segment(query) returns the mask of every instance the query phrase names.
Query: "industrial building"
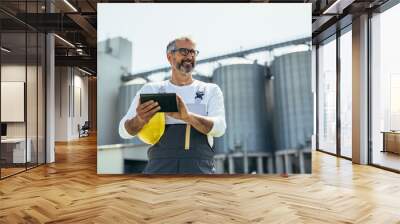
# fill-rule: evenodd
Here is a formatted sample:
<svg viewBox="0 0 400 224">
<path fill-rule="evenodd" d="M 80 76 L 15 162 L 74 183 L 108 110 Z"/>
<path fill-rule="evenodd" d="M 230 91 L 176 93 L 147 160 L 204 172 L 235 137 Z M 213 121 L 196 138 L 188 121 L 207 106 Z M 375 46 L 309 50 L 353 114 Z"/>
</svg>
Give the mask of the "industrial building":
<svg viewBox="0 0 400 224">
<path fill-rule="evenodd" d="M 313 96 L 311 90 L 311 38 L 302 38 L 286 42 L 273 44 L 217 56 L 200 60 L 198 64 L 206 64 L 215 63 L 219 65 L 209 74 L 195 74 L 193 78 L 206 82 L 212 82 L 218 85 L 224 94 L 227 126 L 229 130 L 224 136 L 215 139 L 215 158 L 216 172 L 220 174 L 227 173 L 231 174 L 238 173 L 311 173 L 311 140 L 313 128 Z M 130 41 L 120 38 L 113 38 L 99 43 L 102 49 L 108 49 L 108 52 L 101 50 L 98 55 L 99 61 L 98 73 L 104 74 L 104 79 L 99 81 L 99 109 L 99 118 L 108 122 L 100 122 L 98 134 L 99 151 L 98 158 L 105 162 L 99 163 L 98 167 L 99 173 L 128 173 L 132 171 L 141 172 L 140 167 L 144 168 L 147 148 L 137 137 L 131 140 L 126 140 L 114 135 L 106 127 L 117 127 L 120 119 L 124 116 L 134 97 L 145 83 L 161 79 L 156 76 L 169 78 L 170 68 L 159 68 L 138 74 L 127 73 L 120 67 L 129 67 L 131 62 Z M 220 63 L 221 59 L 240 58 L 253 53 L 268 54 L 272 59 L 267 61 L 235 62 Z M 125 59 L 111 65 L 108 62 L 111 57 Z M 287 53 L 299 46 L 304 46 L 303 51 Z M 286 53 L 281 52 L 275 56 L 274 50 L 288 48 Z M 100 159 L 108 158 L 113 154 L 116 161 Z M 116 104 L 118 104 L 118 114 L 115 113 Z M 114 117 L 114 121 L 105 117 Z M 102 65 L 106 65 L 104 71 Z"/>
<path fill-rule="evenodd" d="M 150 177 L 143 175 L 103 175 L 141 173 L 147 161 L 147 146 L 137 139 L 123 140 L 114 132 L 106 132 L 115 127 L 127 109 L 133 96 L 147 82 L 168 79 L 169 68 L 160 68 L 132 74 L 132 44 L 122 36 L 97 43 L 97 3 L 110 3 L 169 2 L 154 0 L 137 1 L 99 0 L 1 0 L 0 5 L 0 35 L 1 127 L 2 137 L 0 147 L 0 223 L 92 222 L 103 223 L 123 222 L 134 223 L 206 223 L 218 221 L 224 223 L 399 223 L 399 212 L 400 134 L 400 69 L 396 53 L 400 51 L 400 34 L 396 29 L 400 20 L 400 3 L 396 0 L 362 0 L 231 1 L 241 3 L 309 3 L 312 8 L 312 36 L 283 42 L 279 42 L 199 60 L 199 64 L 216 63 L 210 74 L 195 73 L 196 79 L 218 84 L 224 93 L 227 111 L 226 120 L 232 130 L 215 142 L 217 172 L 223 175 L 209 176 Z M 270 57 L 267 61 L 256 60 L 240 63 L 217 63 L 223 60 L 245 56 L 254 53 L 267 53 Z M 307 46 L 301 51 L 289 51 L 278 54 L 273 52 L 286 46 Z M 244 116 L 240 111 L 247 107 L 254 108 L 249 116 Z M 253 175 L 275 173 L 283 175 Z"/>
</svg>

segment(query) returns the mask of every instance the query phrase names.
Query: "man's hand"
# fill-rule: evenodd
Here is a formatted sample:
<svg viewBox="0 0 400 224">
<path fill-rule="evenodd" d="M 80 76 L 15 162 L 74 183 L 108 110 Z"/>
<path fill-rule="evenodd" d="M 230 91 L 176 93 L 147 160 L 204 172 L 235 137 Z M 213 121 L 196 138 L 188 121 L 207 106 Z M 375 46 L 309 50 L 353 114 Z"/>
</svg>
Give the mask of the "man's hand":
<svg viewBox="0 0 400 224">
<path fill-rule="evenodd" d="M 205 116 L 198 115 L 194 113 L 188 112 L 187 108 L 183 101 L 181 97 L 177 95 L 177 98 L 178 112 L 174 112 L 166 113 L 166 115 L 173 117 L 173 118 L 181 120 L 194 127 L 195 129 L 204 134 L 208 134 L 212 128 L 213 127 L 213 123 L 210 119 Z"/>
<path fill-rule="evenodd" d="M 178 95 L 176 95 L 177 104 L 178 108 L 178 112 L 169 112 L 165 114 L 176 119 L 178 119 L 187 122 L 189 118 L 190 115 L 184 102 L 180 96 Z"/>
<path fill-rule="evenodd" d="M 151 118 L 160 110 L 160 107 L 157 102 L 151 100 L 141 104 L 140 101 L 136 109 L 136 113 L 137 113 L 135 117 L 126 121 L 125 123 L 125 127 L 128 133 L 132 135 L 136 135 L 143 127 L 144 125 L 148 123 Z"/>
<path fill-rule="evenodd" d="M 139 121 L 145 123 L 143 124 L 147 124 L 150 119 L 160 110 L 160 106 L 158 106 L 158 103 L 153 101 L 153 100 L 148 101 L 142 104 L 141 105 L 140 101 L 139 99 L 139 103 L 136 109 L 136 116 Z"/>
</svg>

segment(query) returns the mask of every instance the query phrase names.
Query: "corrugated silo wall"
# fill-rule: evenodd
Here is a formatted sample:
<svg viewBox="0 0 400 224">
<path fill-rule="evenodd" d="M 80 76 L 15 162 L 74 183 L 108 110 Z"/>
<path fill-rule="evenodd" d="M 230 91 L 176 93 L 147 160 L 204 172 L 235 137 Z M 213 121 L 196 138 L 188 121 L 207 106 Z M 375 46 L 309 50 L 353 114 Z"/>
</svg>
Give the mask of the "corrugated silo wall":
<svg viewBox="0 0 400 224">
<path fill-rule="evenodd" d="M 306 51 L 287 54 L 275 58 L 270 67 L 271 74 L 273 75 L 274 91 L 274 134 L 276 150 L 291 149 L 297 149 L 302 148 L 310 144 L 313 128 L 313 98 L 311 90 L 311 51 Z"/>
<path fill-rule="evenodd" d="M 227 128 L 224 136 L 215 139 L 215 148 L 218 153 L 226 153 L 235 148 L 246 148 L 248 152 L 264 151 L 271 151 L 272 149 L 268 136 L 267 122 L 265 90 L 265 67 L 257 64 L 235 64 L 220 67 L 214 70 L 213 75 L 213 82 L 219 86 L 224 94 Z"/>
<path fill-rule="evenodd" d="M 119 122 L 122 118 L 127 112 L 137 92 L 142 88 L 143 84 L 132 84 L 130 85 L 121 85 L 119 89 L 118 100 L 118 120 Z M 123 139 L 119 136 L 120 142 L 121 143 L 141 143 L 141 141 L 136 137 L 132 139 Z"/>
</svg>

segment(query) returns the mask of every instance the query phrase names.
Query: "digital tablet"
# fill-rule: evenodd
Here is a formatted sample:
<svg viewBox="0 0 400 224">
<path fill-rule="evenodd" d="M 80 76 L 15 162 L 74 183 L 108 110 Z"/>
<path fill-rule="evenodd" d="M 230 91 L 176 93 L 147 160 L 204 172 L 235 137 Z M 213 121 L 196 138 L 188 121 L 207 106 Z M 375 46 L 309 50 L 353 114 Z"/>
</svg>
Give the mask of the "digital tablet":
<svg viewBox="0 0 400 224">
<path fill-rule="evenodd" d="M 176 98 L 176 93 L 161 93 L 157 94 L 140 94 L 140 102 L 141 104 L 146 102 L 152 100 L 158 103 L 161 108 L 160 108 L 159 112 L 178 112 L 178 110 Z"/>
</svg>

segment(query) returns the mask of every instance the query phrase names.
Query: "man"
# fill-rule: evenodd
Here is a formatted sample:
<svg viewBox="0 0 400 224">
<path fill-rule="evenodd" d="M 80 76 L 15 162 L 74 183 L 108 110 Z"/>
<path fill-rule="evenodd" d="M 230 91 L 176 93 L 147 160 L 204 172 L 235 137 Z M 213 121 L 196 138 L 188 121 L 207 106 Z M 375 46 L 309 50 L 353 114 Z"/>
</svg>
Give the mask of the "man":
<svg viewBox="0 0 400 224">
<path fill-rule="evenodd" d="M 120 122 L 119 129 L 120 136 L 123 138 L 133 138 L 143 127 L 160 109 L 156 102 L 149 101 L 142 104 L 139 103 L 140 93 L 176 93 L 177 97 L 178 112 L 166 113 L 166 124 L 164 133 L 158 142 L 149 148 L 148 153 L 149 161 L 144 171 L 147 174 L 178 174 L 182 173 L 199 174 L 210 174 L 215 172 L 213 160 L 214 153 L 213 144 L 213 138 L 222 136 L 225 132 L 226 126 L 223 94 L 219 87 L 215 84 L 202 82 L 192 78 L 192 73 L 194 69 L 198 52 L 195 48 L 195 44 L 189 37 L 182 37 L 174 40 L 169 43 L 166 51 L 168 60 L 172 69 L 171 79 L 165 81 L 145 84 L 135 97 L 127 113 Z"/>
</svg>

